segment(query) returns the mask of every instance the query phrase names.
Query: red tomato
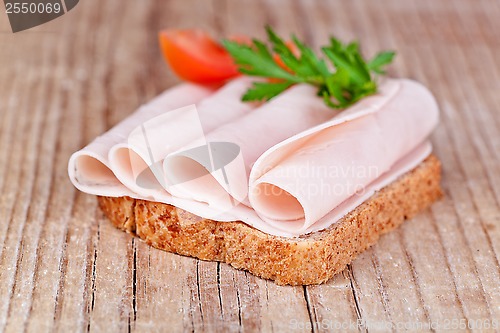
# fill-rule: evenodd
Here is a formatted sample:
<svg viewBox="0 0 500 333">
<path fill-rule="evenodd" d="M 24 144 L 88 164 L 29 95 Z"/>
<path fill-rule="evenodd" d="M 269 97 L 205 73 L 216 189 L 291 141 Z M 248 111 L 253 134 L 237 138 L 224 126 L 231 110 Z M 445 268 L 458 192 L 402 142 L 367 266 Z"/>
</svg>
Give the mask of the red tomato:
<svg viewBox="0 0 500 333">
<path fill-rule="evenodd" d="M 200 30 L 164 30 L 159 32 L 159 40 L 161 49 L 166 60 L 174 72 L 181 78 L 188 81 L 204 84 L 218 83 L 239 75 L 237 68 L 228 52 L 205 32 Z"/>
</svg>

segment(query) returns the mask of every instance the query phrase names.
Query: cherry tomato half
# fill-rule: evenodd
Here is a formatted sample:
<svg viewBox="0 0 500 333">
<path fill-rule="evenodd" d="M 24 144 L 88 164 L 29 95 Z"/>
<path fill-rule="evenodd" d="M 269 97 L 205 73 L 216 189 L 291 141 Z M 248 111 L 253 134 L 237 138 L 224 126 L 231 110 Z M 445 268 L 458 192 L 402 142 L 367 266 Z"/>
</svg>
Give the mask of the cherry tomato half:
<svg viewBox="0 0 500 333">
<path fill-rule="evenodd" d="M 206 32 L 199 30 L 164 30 L 159 32 L 159 40 L 161 49 L 166 60 L 176 74 L 183 79 L 192 82 L 204 84 L 218 83 L 239 75 L 237 68 L 228 52 Z"/>
</svg>

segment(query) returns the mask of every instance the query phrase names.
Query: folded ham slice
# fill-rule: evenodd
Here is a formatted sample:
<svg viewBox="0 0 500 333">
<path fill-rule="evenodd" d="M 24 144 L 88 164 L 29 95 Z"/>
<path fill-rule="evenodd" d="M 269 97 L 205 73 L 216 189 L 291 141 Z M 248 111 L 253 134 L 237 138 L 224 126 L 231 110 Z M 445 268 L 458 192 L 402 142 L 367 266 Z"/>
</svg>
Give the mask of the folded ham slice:
<svg viewBox="0 0 500 333">
<path fill-rule="evenodd" d="M 313 128 L 270 149 L 254 164 L 250 178 L 250 188 L 249 199 L 254 210 L 264 219 L 277 228 L 290 231 L 289 221 L 293 221 L 295 232 L 301 233 L 307 230 L 325 215 L 357 193 L 362 193 L 373 182 L 391 170 L 401 158 L 410 154 L 426 156 L 430 151 L 427 144 L 423 144 L 438 122 L 438 107 L 433 97 L 425 87 L 413 81 L 407 80 L 391 80 L 381 87 L 380 94 L 365 98 L 349 110 L 340 114 L 330 121 Z"/>
<path fill-rule="evenodd" d="M 125 186 L 136 193 L 152 199 L 161 196 L 168 186 L 164 178 L 162 168 L 163 161 L 166 155 L 189 143 L 202 144 L 204 134 L 224 124 L 247 114 L 257 105 L 253 103 L 245 103 L 241 101 L 241 96 L 251 87 L 252 79 L 245 77 L 240 77 L 227 84 L 211 95 L 200 101 L 196 106 L 192 105 L 169 111 L 143 122 L 135 124 L 136 128 L 129 133 L 127 141 L 113 146 L 109 152 L 109 162 L 117 177 Z"/>
<path fill-rule="evenodd" d="M 276 144 L 305 130 L 331 119 L 338 112 L 326 106 L 322 100 L 316 96 L 316 88 L 309 85 L 296 85 L 264 105 L 243 117 L 216 129 L 205 136 L 206 144 L 215 147 L 206 154 L 193 154 L 199 143 L 192 143 L 169 155 L 165 161 L 165 172 L 170 181 L 177 185 L 171 189 L 172 193 L 191 199 L 204 202 L 220 210 L 226 210 L 236 202 L 241 202 L 246 200 L 248 193 L 248 177 L 252 164 L 267 150 Z M 239 148 L 237 153 L 232 152 L 235 144 Z M 214 164 L 221 166 L 214 171 Z M 226 160 L 230 163 L 221 163 Z M 231 153 L 235 155 L 232 159 Z"/>
<path fill-rule="evenodd" d="M 125 187 L 116 177 L 110 166 L 108 155 L 112 147 L 118 144 L 124 143 L 128 141 L 129 134 L 140 124 L 152 119 L 165 112 L 198 102 L 207 97 L 213 93 L 213 89 L 193 84 L 182 84 L 170 89 L 169 89 L 138 109 L 137 111 L 104 134 L 98 137 L 87 146 L 81 150 L 73 154 L 70 159 L 68 168 L 70 180 L 80 190 L 91 194 L 113 196 L 123 196 L 129 194 L 130 190 Z"/>
<path fill-rule="evenodd" d="M 154 200 L 174 205 L 199 216 L 221 221 L 240 220 L 266 233 L 289 237 L 297 236 L 326 228 L 382 188 L 419 164 L 432 151 L 427 139 L 438 121 L 438 109 L 432 94 L 420 84 L 410 80 L 387 80 L 380 88 L 378 94 L 366 98 L 340 113 L 325 106 L 312 87 L 298 85 L 244 116 L 240 115 L 220 127 L 223 121 L 217 120 L 208 134 L 189 143 L 170 136 L 167 143 L 160 135 L 152 137 L 153 145 L 163 149 L 162 154 L 174 151 L 162 147 L 162 143 L 178 149 L 161 162 L 173 195 L 164 191 L 153 194 Z M 70 161 L 70 178 L 77 187 L 89 193 L 112 196 L 128 195 L 140 199 L 152 199 L 147 193 L 138 193 L 127 186 L 121 185 L 122 192 L 109 190 L 113 185 L 106 186 L 97 173 L 86 173 L 86 188 L 76 183 L 80 178 L 71 176 L 75 163 Z M 189 122 L 173 120 L 179 133 L 193 131 Z M 92 146 L 80 154 L 96 157 L 96 149 Z M 143 154 L 147 151 L 148 144 L 137 143 L 136 149 Z M 179 112 L 179 116 L 190 112 L 189 108 Z M 121 166 L 111 167 L 115 174 Z M 217 108 L 218 103 L 206 109 Z M 136 127 L 143 123 L 136 121 Z M 223 113 L 232 111 L 226 108 Z M 209 111 L 218 116 L 217 112 Z"/>
</svg>

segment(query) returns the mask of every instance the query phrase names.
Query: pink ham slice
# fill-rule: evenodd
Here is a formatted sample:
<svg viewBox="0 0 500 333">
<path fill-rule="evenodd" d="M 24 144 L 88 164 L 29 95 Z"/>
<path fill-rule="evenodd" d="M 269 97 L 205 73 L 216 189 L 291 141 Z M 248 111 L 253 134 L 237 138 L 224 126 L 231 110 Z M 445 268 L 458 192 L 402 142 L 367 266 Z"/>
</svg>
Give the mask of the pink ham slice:
<svg viewBox="0 0 500 333">
<path fill-rule="evenodd" d="M 75 186 L 82 191 L 95 195 L 122 196 L 130 194 L 130 190 L 125 187 L 116 177 L 111 169 L 108 157 L 109 151 L 114 145 L 126 142 L 131 131 L 136 128 L 138 124 L 142 123 L 156 117 L 164 112 L 198 102 L 213 93 L 213 89 L 191 84 L 182 84 L 168 90 L 141 107 L 137 111 L 104 134 L 98 137 L 87 146 L 81 150 L 73 154 L 70 159 L 68 169 L 70 179 Z"/>
<path fill-rule="evenodd" d="M 241 96 L 251 87 L 252 79 L 245 77 L 240 77 L 228 83 L 211 95 L 199 102 L 196 106 L 189 106 L 170 111 L 142 123 L 136 123 L 136 127 L 129 135 L 127 141 L 113 146 L 109 153 L 109 162 L 117 177 L 124 185 L 135 193 L 153 199 L 160 200 L 169 194 L 164 191 L 168 184 L 165 183 L 161 165 L 166 155 L 189 143 L 196 142 L 202 142 L 204 134 L 226 123 L 239 118 L 250 112 L 256 105 L 252 103 L 241 102 Z"/>
<path fill-rule="evenodd" d="M 177 184 L 170 190 L 173 194 L 194 200 L 205 202 L 220 210 L 226 210 L 236 203 L 244 201 L 248 193 L 248 176 L 252 164 L 267 150 L 276 144 L 305 130 L 331 119 L 337 112 L 325 105 L 321 98 L 316 97 L 316 88 L 309 85 L 296 85 L 264 105 L 245 116 L 218 128 L 206 135 L 205 140 L 212 149 L 208 154 L 192 154 L 199 143 L 193 143 L 169 155 L 164 164 L 165 172 L 171 183 Z M 239 150 L 231 160 L 234 146 L 239 146 Z M 215 165 L 219 166 L 212 173 L 208 172 L 213 170 Z"/>
<path fill-rule="evenodd" d="M 225 221 L 240 220 L 264 232 L 280 236 L 293 237 L 326 228 L 367 199 L 376 191 L 387 185 L 420 163 L 432 150 L 427 138 L 438 121 L 438 108 L 430 92 L 420 84 L 409 80 L 389 80 L 381 86 L 378 94 L 364 99 L 352 107 L 338 114 L 325 106 L 312 87 L 298 85 L 248 114 L 213 130 L 203 139 L 198 139 L 171 154 L 163 163 L 165 173 L 173 187 L 173 196 L 163 191 L 155 200 L 176 206 L 204 218 Z M 98 172 L 86 178 L 86 187 L 77 186 L 76 177 L 71 178 L 76 186 L 89 193 L 114 196 L 125 195 L 143 199 L 151 199 L 147 195 L 139 194 L 123 185 L 119 185 L 123 192 L 111 190 L 113 184 L 106 187 Z M 105 155 L 107 146 L 100 150 L 93 145 L 83 154 L 88 156 Z M 128 133 L 142 123 L 136 118 Z M 188 125 L 178 122 L 179 130 L 187 130 Z M 70 174 L 75 163 L 70 161 Z M 222 161 L 212 159 L 221 155 Z"/>
<path fill-rule="evenodd" d="M 364 99 L 352 107 L 329 120 L 332 111 L 324 106 L 309 86 L 296 86 L 251 114 L 217 129 L 206 136 L 208 144 L 227 142 L 236 143 L 240 148 L 241 156 L 222 168 L 213 168 L 214 158 L 208 159 L 203 156 L 191 155 L 192 146 L 172 154 L 165 162 L 165 172 L 170 178 L 185 180 L 177 187 L 184 198 L 207 203 L 209 207 L 222 212 L 231 211 L 236 217 L 266 232 L 293 235 L 299 235 L 315 229 L 314 224 L 343 204 L 343 208 L 362 203 L 354 199 L 365 198 L 364 193 L 372 193 L 385 183 L 376 179 L 393 180 L 408 170 L 407 165 L 415 166 L 430 153 L 430 146 L 425 141 L 438 122 L 438 107 L 432 95 L 425 87 L 411 80 L 389 80 L 380 89 L 380 93 Z M 239 206 L 234 207 L 239 201 L 249 206 L 259 216 L 258 220 Z M 251 170 L 248 182 L 245 172 Z M 407 161 L 402 164 L 396 164 L 400 160 Z"/>
<path fill-rule="evenodd" d="M 306 232 L 323 217 L 350 198 L 365 191 L 367 187 L 381 177 L 395 170 L 394 166 L 404 157 L 420 161 L 430 153 L 429 143 L 424 143 L 438 122 L 438 107 L 431 93 L 422 85 L 410 80 L 393 80 L 386 83 L 381 89 L 380 94 L 364 99 L 354 107 L 331 120 L 307 131 L 270 149 L 254 164 L 250 178 L 250 189 L 249 198 L 252 206 L 259 215 L 271 225 L 282 230 L 299 234 Z M 407 171 L 402 164 L 399 169 Z"/>
</svg>

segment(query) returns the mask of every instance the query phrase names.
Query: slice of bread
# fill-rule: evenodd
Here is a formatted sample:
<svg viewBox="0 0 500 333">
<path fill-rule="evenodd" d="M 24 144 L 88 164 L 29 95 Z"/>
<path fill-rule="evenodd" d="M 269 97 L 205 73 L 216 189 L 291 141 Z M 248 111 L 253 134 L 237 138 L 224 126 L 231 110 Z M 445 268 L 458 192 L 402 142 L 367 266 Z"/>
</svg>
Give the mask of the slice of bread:
<svg viewBox="0 0 500 333">
<path fill-rule="evenodd" d="M 417 167 L 381 190 L 329 228 L 297 238 L 286 238 L 269 235 L 240 222 L 220 222 L 204 219 L 170 205 L 123 197 L 117 198 L 99 197 L 99 204 L 104 213 L 118 228 L 135 234 L 154 247 L 171 252 L 206 260 L 226 262 L 236 268 L 246 270 L 260 277 L 273 280 L 279 285 L 305 285 L 322 283 L 341 271 L 360 253 L 376 242 L 382 234 L 395 228 L 427 207 L 442 195 L 440 186 L 441 168 L 440 161 L 432 154 Z"/>
</svg>

